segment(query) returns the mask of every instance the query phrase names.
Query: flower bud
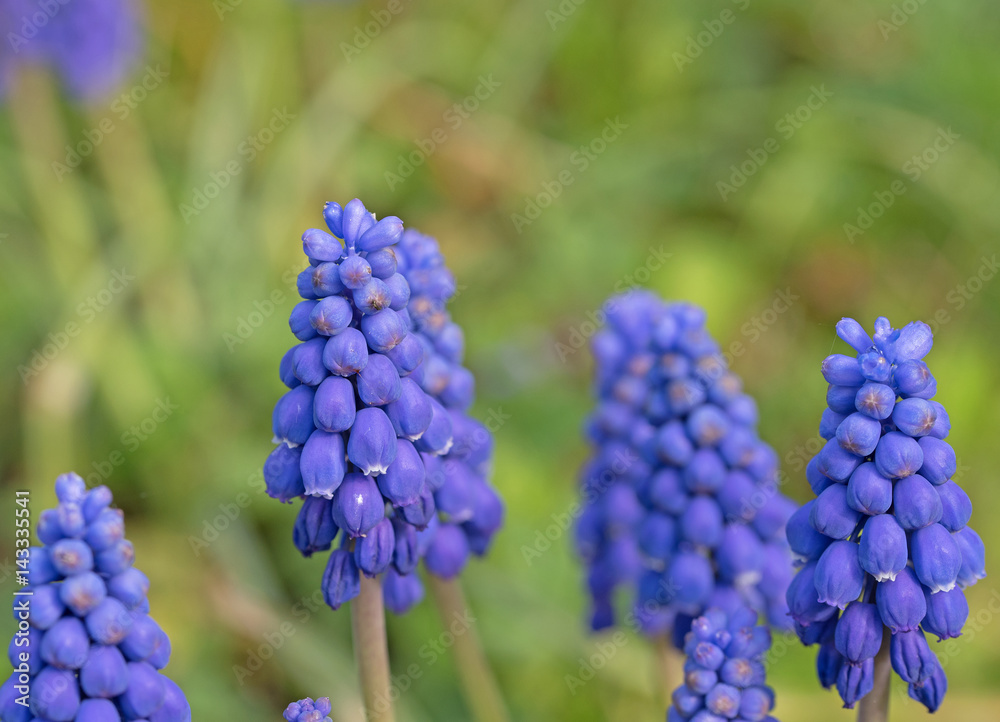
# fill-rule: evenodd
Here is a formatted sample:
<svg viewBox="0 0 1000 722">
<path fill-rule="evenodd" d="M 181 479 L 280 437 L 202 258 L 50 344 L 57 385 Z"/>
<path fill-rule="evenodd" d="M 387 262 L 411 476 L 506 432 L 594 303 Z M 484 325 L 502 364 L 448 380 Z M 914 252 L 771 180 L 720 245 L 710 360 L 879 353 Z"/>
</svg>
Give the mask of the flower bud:
<svg viewBox="0 0 1000 722">
<path fill-rule="evenodd" d="M 272 416 L 272 428 L 276 441 L 283 441 L 291 445 L 305 444 L 314 429 L 313 419 L 315 390 L 312 386 L 300 385 L 289 391 L 276 403 Z"/>
<path fill-rule="evenodd" d="M 359 468 L 364 475 L 376 475 L 384 473 L 397 456 L 397 439 L 391 423 L 383 410 L 375 406 L 358 410 L 347 444 L 347 458 Z"/>
<path fill-rule="evenodd" d="M 894 634 L 898 632 L 908 632 L 918 628 L 926 613 L 926 605 L 923 590 L 911 568 L 903 568 L 894 579 L 880 582 L 876 594 L 876 604 L 882 621 L 890 630 Z"/>
<path fill-rule="evenodd" d="M 289 325 L 292 332 L 300 341 L 307 341 L 314 338 L 318 335 L 316 328 L 312 325 L 311 316 L 312 311 L 317 305 L 317 301 L 313 300 L 303 300 L 296 305 L 290 315 L 289 321 Z"/>
<path fill-rule="evenodd" d="M 422 435 L 416 441 L 415 446 L 418 451 L 438 455 L 445 455 L 450 449 L 453 442 L 453 430 L 450 415 L 436 399 L 429 397 L 432 411 L 432 418 L 431 422 Z"/>
<path fill-rule="evenodd" d="M 913 532 L 910 539 L 910 550 L 913 567 L 917 577 L 932 593 L 951 590 L 955 586 L 962 564 L 962 552 L 957 542 L 943 526 L 936 523 Z"/>
<path fill-rule="evenodd" d="M 953 476 L 957 469 L 957 460 L 954 450 L 947 442 L 932 436 L 925 436 L 918 441 L 923 454 L 923 462 L 919 472 L 933 484 L 938 485 L 942 484 Z"/>
<path fill-rule="evenodd" d="M 386 608 L 395 614 L 400 615 L 405 613 L 422 600 L 424 595 L 424 588 L 417 573 L 401 574 L 391 567 L 385 574 L 383 584 L 383 595 Z"/>
<path fill-rule="evenodd" d="M 131 629 L 119 647 L 127 659 L 133 662 L 140 662 L 147 661 L 158 649 L 163 642 L 164 637 L 161 627 L 147 614 L 140 614 L 133 617 Z"/>
<path fill-rule="evenodd" d="M 908 531 L 924 528 L 939 521 L 943 513 L 943 506 L 940 498 L 935 488 L 921 475 L 916 474 L 900 480 L 895 483 L 893 491 L 894 507 L 894 515 L 902 527 Z"/>
<path fill-rule="evenodd" d="M 309 258 L 321 261 L 335 262 L 343 256 L 343 246 L 337 238 L 321 230 L 313 228 L 306 231 L 302 236 L 303 250 Z"/>
<path fill-rule="evenodd" d="M 348 289 L 355 290 L 360 289 L 369 283 L 372 277 L 372 269 L 366 260 L 360 256 L 356 255 L 348 255 L 339 265 L 339 272 L 340 280 L 343 286 Z"/>
<path fill-rule="evenodd" d="M 90 641 L 83 623 L 75 617 L 64 617 L 54 624 L 43 636 L 40 645 L 40 653 L 42 660 L 48 664 L 61 669 L 78 669 L 83 665 L 87 658 L 90 646 Z"/>
<path fill-rule="evenodd" d="M 146 718 L 162 706 L 165 699 L 166 691 L 162 676 L 149 664 L 145 662 L 132 662 L 128 664 L 129 680 L 128 686 L 124 694 L 118 700 L 121 707 L 128 719 L 136 720 L 142 718 Z"/>
<path fill-rule="evenodd" d="M 304 500 L 297 517 L 293 532 L 293 540 L 296 547 L 303 556 L 309 557 L 315 552 L 328 550 L 336 536 L 338 529 L 333 519 L 332 512 L 332 500 L 314 496 L 307 496 Z"/>
<path fill-rule="evenodd" d="M 106 597 L 106 588 L 104 583 L 98 575 L 92 572 L 86 572 L 69 578 L 63 582 L 59 589 L 60 600 L 79 617 L 83 617 L 100 603 Z"/>
<path fill-rule="evenodd" d="M 119 722 L 121 718 L 118 710 L 112 702 L 106 699 L 85 699 L 81 704 L 75 720 L 77 722 Z"/>
<path fill-rule="evenodd" d="M 882 424 L 877 420 L 858 411 L 846 417 L 836 430 L 836 438 L 841 448 L 853 455 L 864 457 L 870 455 L 875 449 L 881 437 Z"/>
<path fill-rule="evenodd" d="M 957 587 L 949 591 L 940 591 L 932 594 L 927 588 L 923 589 L 926 605 L 926 614 L 921 623 L 922 628 L 927 632 L 939 636 L 939 641 L 960 636 L 965 623 L 969 615 L 968 603 L 962 590 Z"/>
<path fill-rule="evenodd" d="M 960 550 L 962 561 L 958 576 L 958 583 L 963 588 L 974 585 L 978 580 L 985 578 L 985 548 L 982 540 L 976 532 L 970 527 L 965 527 L 952 535 Z"/>
<path fill-rule="evenodd" d="M 402 390 L 399 374 L 392 362 L 386 356 L 379 354 L 371 354 L 367 365 L 358 373 L 357 380 L 358 394 L 362 402 L 370 406 L 382 406 L 395 401 L 400 397 Z"/>
<path fill-rule="evenodd" d="M 399 312 L 387 308 L 373 314 L 364 316 L 361 320 L 361 329 L 370 347 L 378 353 L 386 353 L 399 344 L 407 334 L 407 329 Z"/>
<path fill-rule="evenodd" d="M 860 386 L 848 386 L 830 385 L 827 390 L 826 398 L 826 402 L 830 410 L 834 412 L 845 416 L 853 413 L 857 410 L 856 405 L 856 401 Z"/>
<path fill-rule="evenodd" d="M 821 371 L 824 378 L 829 384 L 844 386 L 860 386 L 864 383 L 865 379 L 861 372 L 856 357 L 839 354 L 834 354 L 829 356 L 822 362 Z"/>
<path fill-rule="evenodd" d="M 847 501 L 847 486 L 842 484 L 834 484 L 823 491 L 816 499 L 810 511 L 810 522 L 815 530 L 833 539 L 846 539 L 852 534 L 862 515 L 850 507 Z"/>
<path fill-rule="evenodd" d="M 323 575 L 322 584 L 324 599 L 329 606 L 335 610 L 360 594 L 360 575 L 352 554 L 342 548 L 334 550 L 331 554 Z"/>
<path fill-rule="evenodd" d="M 49 547 L 48 557 L 53 567 L 60 575 L 69 576 L 92 570 L 94 563 L 93 552 L 88 544 L 82 540 L 76 539 L 62 539 Z"/>
<path fill-rule="evenodd" d="M 836 683 L 838 691 L 844 703 L 845 708 L 852 709 L 856 702 L 871 692 L 874 686 L 874 659 L 868 658 L 858 665 L 846 662 L 842 665 L 838 674 Z"/>
<path fill-rule="evenodd" d="M 114 645 L 120 643 L 130 631 L 132 623 L 132 618 L 128 610 L 122 602 L 109 595 L 86 616 L 86 626 L 91 638 L 98 644 L 107 645 Z"/>
<path fill-rule="evenodd" d="M 303 273 L 310 273 L 309 280 L 311 293 L 302 293 L 302 288 L 298 289 L 303 298 L 321 298 L 338 294 L 344 291 L 345 287 L 340 279 L 338 264 L 333 262 L 323 262 L 307 270 Z"/>
<path fill-rule="evenodd" d="M 78 685 L 72 672 L 50 667 L 43 669 L 31 682 L 30 708 L 35 717 L 56 722 L 69 722 L 75 719 L 80 705 L 80 698 Z"/>
<path fill-rule="evenodd" d="M 857 392 L 854 403 L 856 410 L 878 420 L 889 419 L 895 404 L 896 395 L 892 388 L 884 384 L 870 382 L 863 385 Z"/>
<path fill-rule="evenodd" d="M 699 449 L 693 455 L 690 461 L 684 469 L 682 476 L 686 487 L 690 493 L 709 493 L 717 491 L 723 484 L 727 470 L 724 463 L 718 453 L 710 449 Z"/>
<path fill-rule="evenodd" d="M 350 326 L 328 340 L 318 339 L 321 343 L 326 340 L 321 355 L 322 365 L 331 372 L 339 376 L 349 377 L 357 373 L 365 367 L 368 361 L 368 344 L 361 331 Z M 317 384 L 324 379 L 320 378 Z"/>
<path fill-rule="evenodd" d="M 363 536 L 385 517 L 384 500 L 374 480 L 369 476 L 356 473 L 348 473 L 334 494 L 332 504 L 332 515 L 336 525 L 352 538 Z"/>
<path fill-rule="evenodd" d="M 893 498 L 893 486 L 891 481 L 879 474 L 874 463 L 868 462 L 861 464 L 852 474 L 847 485 L 847 502 L 850 507 L 855 510 L 871 516 L 883 514 L 892 506 Z"/>
<path fill-rule="evenodd" d="M 851 663 L 856 665 L 875 657 L 881 646 L 883 634 L 883 623 L 875 604 L 854 601 L 849 604 L 842 614 L 837 626 L 834 639 L 837 650 Z"/>
<path fill-rule="evenodd" d="M 932 673 L 929 678 L 920 683 L 911 683 L 908 687 L 908 693 L 910 697 L 926 706 L 928 711 L 933 713 L 940 707 L 947 689 L 947 679 L 940 664 Z"/>
<path fill-rule="evenodd" d="M 349 430 L 354 422 L 356 414 L 356 404 L 353 384 L 346 378 L 339 376 L 332 376 L 325 379 L 316 390 L 313 402 L 313 424 L 318 428 L 327 432 L 341 432 Z"/>
<path fill-rule="evenodd" d="M 952 532 L 956 532 L 966 527 L 972 513 L 972 503 L 967 494 L 953 481 L 948 481 L 936 487 L 936 491 L 941 503 L 942 511 L 940 522 L 945 528 Z"/>
<path fill-rule="evenodd" d="M 714 574 L 710 562 L 704 557 L 697 553 L 682 551 L 675 556 L 668 569 L 668 582 L 671 591 L 675 591 L 675 601 L 679 609 L 696 613 L 704 604 L 712 590 Z"/>
<path fill-rule="evenodd" d="M 837 336 L 843 340 L 855 350 L 859 353 L 864 353 L 871 349 L 873 344 L 871 339 L 862 326 L 856 320 L 849 318 L 842 318 L 836 325 L 836 330 Z"/>
<path fill-rule="evenodd" d="M 694 497 L 680 518 L 680 529 L 682 538 L 694 545 L 712 548 L 716 547 L 721 543 L 724 526 L 722 512 L 715 500 L 709 497 L 699 495 Z"/>
<path fill-rule="evenodd" d="M 327 344 L 326 337 L 318 337 L 297 345 L 292 356 L 292 371 L 295 377 L 305 384 L 312 386 L 317 386 L 329 374 L 324 366 L 324 350 Z"/>
<path fill-rule="evenodd" d="M 895 406 L 891 416 L 893 424 L 902 432 L 912 437 L 919 437 L 926 436 L 933 428 L 936 421 L 936 410 L 934 406 L 924 399 L 918 398 L 907 398 L 898 402 Z"/>
<path fill-rule="evenodd" d="M 817 657 L 816 663 L 819 680 L 823 688 L 828 689 L 837 683 L 838 676 L 842 668 L 846 663 L 845 659 L 831 642 L 821 644 Z"/>
<path fill-rule="evenodd" d="M 265 463 L 263 472 L 268 496 L 283 502 L 289 502 L 294 498 L 304 495 L 305 490 L 300 469 L 301 447 L 292 448 L 283 443 L 273 449 Z"/>
<path fill-rule="evenodd" d="M 101 552 L 113 546 L 124 539 L 124 523 L 123 512 L 119 509 L 113 509 L 105 508 L 90 521 L 84 539 L 93 551 Z"/>
<path fill-rule="evenodd" d="M 923 451 L 916 440 L 899 432 L 888 432 L 881 440 L 875 452 L 875 464 L 880 474 L 891 479 L 901 479 L 916 473 L 923 466 Z"/>
<path fill-rule="evenodd" d="M 427 569 L 433 574 L 444 579 L 450 579 L 458 575 L 464 567 L 469 555 L 468 542 L 464 533 L 460 528 L 451 524 L 444 524 L 439 527 L 428 548 L 424 559 Z"/>
<path fill-rule="evenodd" d="M 303 447 L 300 459 L 300 468 L 305 494 L 309 496 L 317 496 L 330 499 L 343 481 L 346 470 L 345 447 L 342 435 L 338 433 L 330 433 L 320 430 L 315 430 Z"/>
<path fill-rule="evenodd" d="M 355 562 L 360 571 L 370 577 L 374 577 L 386 570 L 393 558 L 395 541 L 392 521 L 383 517 L 364 537 L 360 537 L 356 543 L 354 552 Z"/>
<path fill-rule="evenodd" d="M 919 683 L 926 680 L 940 667 L 940 663 L 929 647 L 922 631 L 917 629 L 910 631 L 894 633 L 891 638 L 890 649 L 890 656 L 892 667 L 903 680 L 909 683 Z"/>
<path fill-rule="evenodd" d="M 105 577 L 115 576 L 130 567 L 134 561 L 134 548 L 131 542 L 123 540 L 98 553 L 95 560 L 96 571 Z"/>
<path fill-rule="evenodd" d="M 398 507 L 397 511 L 406 522 L 419 529 L 423 529 L 429 527 L 436 519 L 435 513 L 436 507 L 434 494 L 426 487 L 421 493 L 420 497 L 416 502 L 404 506 Z"/>
<path fill-rule="evenodd" d="M 861 535 L 858 553 L 861 567 L 879 582 L 895 579 L 897 574 L 907 566 L 907 543 L 906 534 L 893 515 L 883 514 L 868 519 Z"/>
<path fill-rule="evenodd" d="M 128 671 L 125 659 L 119 649 L 114 646 L 94 646 L 80 671 L 80 685 L 84 693 L 89 697 L 113 698 L 122 694 L 128 686 Z"/>
<path fill-rule="evenodd" d="M 830 439 L 817 456 L 817 470 L 825 476 L 840 482 L 846 482 L 857 467 L 863 461 L 862 457 L 850 452 L 842 447 L 838 439 Z"/>
<path fill-rule="evenodd" d="M 823 552 L 818 561 L 815 573 L 815 584 L 819 602 L 843 609 L 861 595 L 865 579 L 865 573 L 859 562 L 858 553 L 858 545 L 850 541 L 835 541 Z"/>
<path fill-rule="evenodd" d="M 402 341 L 384 354 L 394 365 L 401 376 L 407 376 L 416 370 L 422 362 L 424 357 L 424 350 L 423 346 L 414 334 L 408 334 Z"/>
<path fill-rule="evenodd" d="M 897 363 L 914 360 L 920 360 L 930 352 L 933 344 L 933 333 L 928 325 L 920 321 L 916 321 L 908 324 L 899 330 L 899 335 L 891 345 L 892 361 Z"/>
</svg>

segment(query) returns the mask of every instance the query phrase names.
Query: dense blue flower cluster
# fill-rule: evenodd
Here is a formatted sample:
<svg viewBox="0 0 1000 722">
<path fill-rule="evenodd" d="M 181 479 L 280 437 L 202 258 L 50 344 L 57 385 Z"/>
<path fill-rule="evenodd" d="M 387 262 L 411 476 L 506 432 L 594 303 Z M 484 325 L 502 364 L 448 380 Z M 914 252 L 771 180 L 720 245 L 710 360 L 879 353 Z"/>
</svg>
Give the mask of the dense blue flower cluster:
<svg viewBox="0 0 1000 722">
<path fill-rule="evenodd" d="M 775 703 L 774 691 L 765 685 L 766 669 L 762 659 L 771 646 L 771 632 L 766 626 L 757 626 L 758 613 L 744 606 L 738 606 L 728 612 L 716 607 L 710 608 L 701 616 L 693 620 L 690 630 L 685 637 L 683 647 L 686 658 L 684 667 L 685 683 L 673 692 L 672 704 L 667 714 L 668 722 L 687 720 L 694 722 L 722 722 L 726 720 L 753 722 L 778 722 L 770 715 Z"/>
<path fill-rule="evenodd" d="M 710 606 L 729 608 L 742 602 L 765 614 L 772 625 L 788 624 L 784 593 L 792 573 L 790 554 L 784 539 L 784 524 L 796 506 L 779 492 L 777 454 L 756 435 L 757 409 L 705 327 L 705 312 L 685 303 L 666 304 L 652 293 L 635 291 L 611 299 L 605 306 L 608 324 L 593 337 L 598 404 L 585 429 L 594 453 L 583 471 L 582 490 L 585 502 L 576 524 L 577 550 L 589 567 L 588 584 L 593 601 L 592 626 L 595 630 L 613 625 L 615 588 L 637 588 L 631 620 L 649 635 L 672 633 L 678 647 L 692 620 Z"/>
<path fill-rule="evenodd" d="M 19 625 L 8 650 L 14 672 L 0 691 L 0 718 L 5 722 L 115 722 L 138 720 L 153 722 L 191 722 L 191 712 L 183 692 L 160 671 L 168 664 L 171 648 L 167 635 L 149 615 L 148 578 L 133 566 L 134 546 L 125 539 L 122 511 L 111 508 L 112 494 L 105 485 L 88 490 L 79 475 L 69 473 L 55 480 L 59 507 L 42 512 L 37 521 L 37 536 L 44 546 L 30 548 L 27 564 L 30 596 L 15 597 L 14 614 Z"/>
<path fill-rule="evenodd" d="M 952 479 L 957 467 L 955 452 L 945 440 L 951 427 L 943 405 L 932 400 L 938 385 L 922 360 L 933 346 L 932 331 L 920 321 L 895 330 L 884 316 L 876 319 L 874 339 L 855 320 L 846 318 L 837 323 L 837 335 L 856 351 L 856 356 L 833 354 L 824 360 L 821 371 L 829 385 L 819 432 L 828 442 L 806 467 L 807 478 L 817 498 L 800 508 L 786 525 L 789 544 L 805 563 L 788 589 L 788 602 L 800 639 L 806 644 L 821 644 L 817 662 L 820 680 L 826 688 L 835 684 L 847 708 L 873 689 L 874 658 L 882 646 L 884 627 L 891 632 L 890 655 L 893 668 L 909 686 L 909 694 L 933 712 L 940 705 L 948 683 L 941 666 L 925 639 L 925 632 L 944 639 L 960 635 L 969 610 L 962 590 L 985 576 L 985 551 L 981 539 L 967 524 L 973 511 L 970 499 Z"/>
<path fill-rule="evenodd" d="M 5 40 L 0 49 L 0 96 L 19 67 L 29 64 L 45 64 L 54 69 L 71 95 L 80 100 L 93 101 L 104 99 L 123 82 L 139 57 L 143 44 L 139 5 L 135 0 L 61 0 L 42 4 L 31 0 L 5 0 L 0 5 L 0 33 Z"/>
<path fill-rule="evenodd" d="M 339 546 L 330 555 L 323 582 L 326 601 L 334 610 L 360 592 L 360 573 L 373 577 L 383 573 L 386 605 L 400 614 L 422 599 L 423 589 L 415 570 L 421 558 L 430 572 L 447 579 L 460 573 L 470 552 L 483 553 L 502 520 L 502 504 L 485 480 L 492 448 L 490 432 L 465 414 L 475 390 L 471 374 L 461 366 L 462 334 L 443 309 L 455 286 L 434 240 L 404 230 L 398 217 L 376 220 L 356 198 L 344 207 L 328 202 L 323 213 L 332 234 L 312 228 L 303 235 L 303 245 L 311 264 L 297 278 L 302 300 L 291 313 L 290 327 L 300 342 L 286 353 L 279 370 L 289 390 L 275 405 L 272 424 L 277 445 L 263 467 L 269 495 L 282 501 L 304 498 L 294 531 L 294 543 L 305 556 L 330 549 L 341 530 Z"/>
<path fill-rule="evenodd" d="M 309 697 L 290 704 L 288 706 L 283 714 L 283 718 L 288 722 L 332 722 L 332 718 L 329 716 L 332 708 L 329 698 L 323 697 L 314 701 Z"/>
</svg>

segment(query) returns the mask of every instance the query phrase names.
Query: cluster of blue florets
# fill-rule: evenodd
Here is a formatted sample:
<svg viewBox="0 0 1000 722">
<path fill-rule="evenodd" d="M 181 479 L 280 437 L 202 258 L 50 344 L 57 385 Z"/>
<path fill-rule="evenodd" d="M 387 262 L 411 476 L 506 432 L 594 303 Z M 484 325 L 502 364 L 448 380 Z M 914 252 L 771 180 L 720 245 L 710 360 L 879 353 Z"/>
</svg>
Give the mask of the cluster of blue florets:
<svg viewBox="0 0 1000 722">
<path fill-rule="evenodd" d="M 673 692 L 672 703 L 667 715 L 668 722 L 687 720 L 694 722 L 721 722 L 725 719 L 752 722 L 778 722 L 769 714 L 774 707 L 775 697 L 773 690 L 765 685 L 766 672 L 764 658 L 771 646 L 771 632 L 766 626 L 757 626 L 757 613 L 746 607 L 738 607 L 729 612 L 713 607 L 694 620 L 684 640 L 683 649 L 686 657 L 684 669 L 685 683 Z"/>
<path fill-rule="evenodd" d="M 415 570 L 421 558 L 430 572 L 447 579 L 460 573 L 471 550 L 482 554 L 502 519 L 502 504 L 485 480 L 493 445 L 489 431 L 465 414 L 474 394 L 473 376 L 461 366 L 462 333 L 442 308 L 455 289 L 434 240 L 404 231 L 400 219 L 390 216 L 377 222 L 358 199 L 343 207 L 328 202 L 323 213 L 332 234 L 312 228 L 302 238 L 310 264 L 297 279 L 302 300 L 291 313 L 290 327 L 300 342 L 287 352 L 281 363 L 280 376 L 290 390 L 276 404 L 272 420 L 277 445 L 263 467 L 269 495 L 282 501 L 304 498 L 294 531 L 294 543 L 305 556 L 330 549 L 341 530 L 340 546 L 331 553 L 322 584 L 327 603 L 335 609 L 360 593 L 360 573 L 373 577 L 383 573 L 386 605 L 401 614 L 422 598 L 423 589 Z"/>
<path fill-rule="evenodd" d="M 586 427 L 594 452 L 582 475 L 584 507 L 576 526 L 577 549 L 589 567 L 588 584 L 593 603 L 592 628 L 599 629 L 615 624 L 614 593 L 618 587 L 636 589 L 633 621 L 648 635 L 672 634 L 678 647 L 693 619 L 711 605 L 729 609 L 742 602 L 765 614 L 772 625 L 788 624 L 784 593 L 792 573 L 790 557 L 784 538 L 784 525 L 795 506 L 778 491 L 778 460 L 773 450 L 756 436 L 757 406 L 745 392 L 705 327 L 705 311 L 686 303 L 667 304 L 650 292 L 634 291 L 606 303 L 607 325 L 593 337 L 598 404 Z"/>
<path fill-rule="evenodd" d="M 115 722 L 138 720 L 153 722 L 191 722 L 191 712 L 182 690 L 159 671 L 168 665 L 171 649 L 167 635 L 149 615 L 148 578 L 133 566 L 134 546 L 124 538 L 123 512 L 110 507 L 113 495 L 105 485 L 88 491 L 82 478 L 72 473 L 59 476 L 55 486 L 60 505 L 39 514 L 36 532 L 44 547 L 31 547 L 27 558 L 28 596 L 16 596 L 13 611 L 19 625 L 8 650 L 14 672 L 0 690 L 0 718 L 5 722 L 49 721 L 54 722 Z"/>
<path fill-rule="evenodd" d="M 20 65 L 43 64 L 55 69 L 67 90 L 78 99 L 89 101 L 103 99 L 123 82 L 138 58 L 143 45 L 140 4 L 135 0 L 78 0 L 54 2 L 48 7 L 33 0 L 5 0 L 0 5 L 0 34 L 5 40 L 0 46 L 0 96 Z"/>
<path fill-rule="evenodd" d="M 323 697 L 314 701 L 309 697 L 290 704 L 283 713 L 283 717 L 286 722 L 332 722 L 332 718 L 329 716 L 332 708 L 329 698 Z"/>
<path fill-rule="evenodd" d="M 925 632 L 944 639 L 960 635 L 969 610 L 962 590 L 985 576 L 985 551 L 981 539 L 967 524 L 973 511 L 970 499 L 953 479 L 957 468 L 956 453 L 945 440 L 951 425 L 944 407 L 933 399 L 938 386 L 923 360 L 933 345 L 931 328 L 919 321 L 895 330 L 886 318 L 876 319 L 874 339 L 852 318 L 838 322 L 836 334 L 855 350 L 856 356 L 833 354 L 823 361 L 822 372 L 829 386 L 819 433 L 829 441 L 807 466 L 807 478 L 817 498 L 803 506 L 788 523 L 787 536 L 794 553 L 806 562 L 788 590 L 788 602 L 802 642 L 821 645 L 817 663 L 822 685 L 836 685 L 847 708 L 873 689 L 874 658 L 883 644 L 883 628 L 891 631 L 890 652 L 893 669 L 909 684 L 909 695 L 933 711 L 939 707 L 948 685 L 943 669 L 926 641 Z"/>
</svg>

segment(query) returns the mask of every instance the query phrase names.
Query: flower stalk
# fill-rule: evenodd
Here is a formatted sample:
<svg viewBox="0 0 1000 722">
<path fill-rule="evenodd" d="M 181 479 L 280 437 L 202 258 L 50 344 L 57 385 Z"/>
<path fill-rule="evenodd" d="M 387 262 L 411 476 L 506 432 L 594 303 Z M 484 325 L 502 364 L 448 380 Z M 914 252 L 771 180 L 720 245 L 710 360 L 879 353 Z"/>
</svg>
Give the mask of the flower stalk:
<svg viewBox="0 0 1000 722">
<path fill-rule="evenodd" d="M 367 720 L 374 722 L 394 722 L 394 713 L 390 693 L 390 674 L 383 598 L 380 580 L 361 575 L 359 596 L 351 602 L 352 627 L 355 655 Z"/>
</svg>

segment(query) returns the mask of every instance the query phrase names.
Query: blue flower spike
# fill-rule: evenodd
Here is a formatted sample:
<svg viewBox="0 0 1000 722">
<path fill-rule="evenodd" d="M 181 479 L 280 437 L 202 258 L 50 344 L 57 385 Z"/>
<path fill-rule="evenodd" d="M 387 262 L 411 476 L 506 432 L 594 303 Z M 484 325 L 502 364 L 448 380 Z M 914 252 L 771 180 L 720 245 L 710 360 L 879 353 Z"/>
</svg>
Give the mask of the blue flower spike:
<svg viewBox="0 0 1000 722">
<path fill-rule="evenodd" d="M 283 714 L 283 719 L 287 722 L 332 722 L 330 715 L 332 708 L 329 698 L 323 697 L 315 700 L 307 698 L 289 704 Z"/>
<path fill-rule="evenodd" d="M 707 330 L 705 311 L 686 303 L 666 303 L 650 292 L 636 290 L 606 301 L 607 324 L 592 338 L 597 404 L 584 429 L 593 453 L 582 471 L 583 510 L 575 525 L 576 547 L 587 568 L 587 586 L 592 605 L 591 627 L 595 630 L 615 625 L 613 600 L 619 588 L 630 591 L 639 628 L 648 636 L 671 638 L 678 647 L 693 620 L 713 605 L 728 609 L 744 603 L 762 614 L 769 624 L 790 629 L 785 593 L 792 574 L 792 560 L 784 529 L 796 506 L 778 490 L 778 459 L 774 451 L 758 437 L 756 407 Z M 811 551 L 816 540 L 801 538 L 801 543 Z"/>
<path fill-rule="evenodd" d="M 5 722 L 28 722 L 32 720 L 107 722 L 144 719 L 153 722 L 191 722 L 191 710 L 181 689 L 161 672 L 170 659 L 170 639 L 149 614 L 148 579 L 132 565 L 132 546 L 124 538 L 124 524 L 121 511 L 110 507 L 112 497 L 109 488 L 102 486 L 88 490 L 82 478 L 73 472 L 58 476 L 55 486 L 60 505 L 39 515 L 61 520 L 60 526 L 47 529 L 41 547 L 31 547 L 27 560 L 28 596 L 15 597 L 14 614 L 20 625 L 10 645 L 10 661 L 15 670 L 0 690 L 0 718 Z M 115 552 L 112 563 L 100 559 L 109 552 Z M 17 700 L 26 696 L 29 704 L 21 705 Z"/>
<path fill-rule="evenodd" d="M 932 399 L 937 385 L 923 359 L 933 346 L 931 328 L 919 321 L 895 330 L 885 317 L 877 319 L 873 337 L 855 320 L 845 318 L 837 324 L 837 335 L 855 351 L 855 355 L 833 354 L 823 361 L 822 374 L 830 385 L 819 431 L 829 442 L 807 467 L 807 478 L 818 496 L 789 521 L 788 532 L 792 548 L 804 563 L 788 590 L 788 602 L 797 632 L 804 645 L 820 644 L 816 667 L 823 687 L 836 686 L 848 709 L 874 689 L 876 655 L 882 650 L 887 663 L 908 685 L 909 695 L 934 713 L 942 702 L 948 684 L 942 666 L 925 639 L 928 633 L 944 639 L 960 635 L 969 612 L 963 590 L 985 576 L 985 550 L 978 536 L 967 524 L 972 514 L 972 502 L 952 478 L 957 470 L 956 454 L 946 440 L 951 424 L 945 409 Z"/>
<path fill-rule="evenodd" d="M 402 615 L 424 596 L 416 566 L 426 557 L 428 572 L 446 579 L 460 574 L 470 555 L 484 555 L 503 520 L 503 503 L 490 485 L 492 434 L 466 413 L 475 389 L 471 373 L 462 366 L 463 334 L 445 310 L 457 287 L 435 240 L 407 228 L 395 216 L 377 220 L 357 198 L 343 206 L 327 202 L 323 214 L 328 230 L 310 229 L 302 235 L 302 246 L 310 264 L 297 278 L 303 300 L 292 310 L 288 324 L 298 343 L 283 357 L 278 374 L 288 390 L 277 402 L 273 415 L 274 447 L 263 468 L 268 494 L 283 503 L 303 499 L 292 541 L 304 556 L 329 552 L 322 585 L 327 603 L 335 610 L 358 595 L 362 576 L 382 578 L 386 607 Z M 65 563 L 88 564 L 68 554 Z"/>
<path fill-rule="evenodd" d="M 718 607 L 708 608 L 703 615 L 693 620 L 690 631 L 684 637 L 683 648 L 686 658 L 684 667 L 685 682 L 672 693 L 672 704 L 667 713 L 668 722 L 687 720 L 706 722 L 735 719 L 759 722 L 778 722 L 771 714 L 775 704 L 775 692 L 765 684 L 765 658 L 771 646 L 771 634 L 767 627 L 757 625 L 757 614 L 748 608 L 737 606 L 731 614 Z"/>
</svg>

